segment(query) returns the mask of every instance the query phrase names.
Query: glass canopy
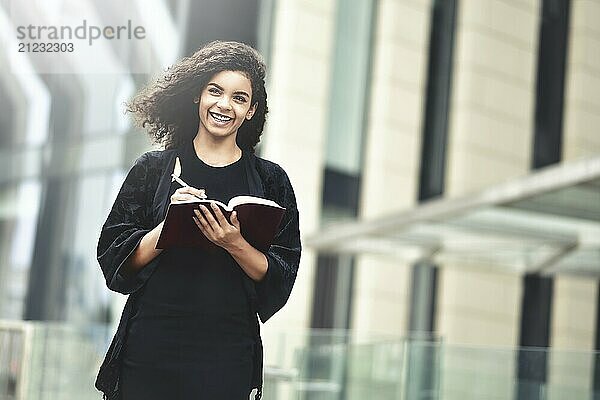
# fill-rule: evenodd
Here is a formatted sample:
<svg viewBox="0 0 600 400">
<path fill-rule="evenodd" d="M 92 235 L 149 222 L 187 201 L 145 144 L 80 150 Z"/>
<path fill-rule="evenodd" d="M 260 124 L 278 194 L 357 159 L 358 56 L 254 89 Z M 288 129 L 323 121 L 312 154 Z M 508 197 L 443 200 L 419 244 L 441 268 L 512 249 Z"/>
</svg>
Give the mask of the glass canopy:
<svg viewBox="0 0 600 400">
<path fill-rule="evenodd" d="M 369 220 L 329 224 L 320 231 L 305 238 L 304 243 L 310 248 L 326 253 L 374 254 L 389 256 L 409 262 L 427 261 L 442 265 L 463 265 L 468 264 L 482 268 L 496 268 L 519 273 L 538 272 L 542 274 L 576 274 L 600 277 L 600 157 L 547 167 L 528 175 L 461 198 L 445 198 L 433 200 L 408 210 Z"/>
</svg>

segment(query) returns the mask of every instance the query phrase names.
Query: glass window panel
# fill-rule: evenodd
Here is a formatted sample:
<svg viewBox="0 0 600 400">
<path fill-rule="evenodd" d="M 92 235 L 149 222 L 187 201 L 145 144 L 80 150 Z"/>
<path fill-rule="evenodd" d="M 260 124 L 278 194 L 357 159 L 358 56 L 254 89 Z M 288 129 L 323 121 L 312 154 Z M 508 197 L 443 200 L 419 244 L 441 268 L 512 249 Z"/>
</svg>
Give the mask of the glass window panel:
<svg viewBox="0 0 600 400">
<path fill-rule="evenodd" d="M 359 175 L 361 166 L 362 148 L 362 139 L 368 89 L 369 71 L 371 60 L 371 29 L 374 4 L 373 0 L 356 0 L 338 2 L 337 28 L 335 39 L 334 63 L 331 78 L 332 83 L 330 96 L 331 100 L 329 111 L 329 132 L 326 155 L 327 166 L 351 174 Z"/>
</svg>

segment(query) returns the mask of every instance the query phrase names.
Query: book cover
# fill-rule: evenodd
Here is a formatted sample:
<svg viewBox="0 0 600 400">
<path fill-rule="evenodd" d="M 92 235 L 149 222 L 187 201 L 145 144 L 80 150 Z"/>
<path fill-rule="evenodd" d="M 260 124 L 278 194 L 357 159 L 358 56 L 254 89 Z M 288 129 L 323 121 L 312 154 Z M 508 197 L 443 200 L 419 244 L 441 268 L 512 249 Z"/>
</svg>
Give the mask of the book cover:
<svg viewBox="0 0 600 400">
<path fill-rule="evenodd" d="M 214 211 L 210 208 L 210 203 L 214 203 L 220 208 L 226 219 L 230 220 L 231 213 L 236 210 L 239 222 L 242 236 L 254 247 L 260 251 L 266 251 L 273 241 L 285 212 L 285 208 L 270 200 L 252 196 L 236 196 L 230 200 L 227 205 L 219 201 L 207 199 L 178 203 L 173 203 L 169 205 L 163 227 L 156 245 L 156 249 L 165 249 L 173 247 L 200 247 L 210 251 L 219 247 L 206 238 L 193 220 L 195 209 L 199 209 L 199 204 L 204 204 L 216 218 Z"/>
</svg>

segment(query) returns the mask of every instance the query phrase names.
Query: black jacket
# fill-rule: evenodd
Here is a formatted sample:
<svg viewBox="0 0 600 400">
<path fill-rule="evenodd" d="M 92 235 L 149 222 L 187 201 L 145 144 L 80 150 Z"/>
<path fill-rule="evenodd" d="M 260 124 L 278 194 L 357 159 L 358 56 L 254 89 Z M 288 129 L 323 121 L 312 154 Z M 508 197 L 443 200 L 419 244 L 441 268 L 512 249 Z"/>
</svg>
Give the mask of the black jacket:
<svg viewBox="0 0 600 400">
<path fill-rule="evenodd" d="M 153 260 L 133 277 L 126 280 L 119 271 L 124 262 L 135 249 L 144 235 L 155 227 L 164 219 L 170 199 L 169 189 L 176 156 L 180 155 L 180 149 L 147 152 L 138 158 L 125 179 L 101 232 L 97 248 L 97 258 L 109 289 L 120 293 L 129 295 L 122 313 L 118 327 L 99 371 L 95 385 L 103 394 L 104 399 L 115 400 L 120 398 L 119 380 L 121 360 L 121 353 L 130 316 L 135 313 L 139 289 L 143 287 L 159 263 L 161 254 Z M 251 305 L 256 341 L 253 387 L 258 389 L 256 400 L 262 397 L 263 370 L 263 352 L 257 315 L 263 323 L 283 307 L 290 295 L 298 270 L 301 252 L 299 228 L 299 217 L 293 188 L 285 171 L 277 164 L 260 158 L 244 150 L 243 155 L 251 195 L 272 199 L 286 209 L 279 230 L 266 255 L 268 262 L 268 270 L 263 280 L 257 283 L 245 275 L 244 285 Z"/>
</svg>

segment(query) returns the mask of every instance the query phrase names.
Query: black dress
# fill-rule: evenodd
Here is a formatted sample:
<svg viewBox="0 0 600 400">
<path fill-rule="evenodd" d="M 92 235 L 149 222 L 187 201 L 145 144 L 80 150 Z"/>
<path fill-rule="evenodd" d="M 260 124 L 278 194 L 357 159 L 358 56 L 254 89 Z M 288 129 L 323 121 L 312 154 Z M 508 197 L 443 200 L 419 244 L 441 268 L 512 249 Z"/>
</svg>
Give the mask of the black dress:
<svg viewBox="0 0 600 400">
<path fill-rule="evenodd" d="M 243 284 L 243 270 L 225 250 L 219 247 L 213 252 L 196 249 L 170 249 L 163 252 L 160 263 L 143 288 L 139 298 L 137 310 L 128 325 L 121 375 L 122 400 L 206 399 L 217 400 L 248 399 L 251 388 L 254 343 L 250 306 Z M 242 158 L 224 167 L 213 167 L 206 164 L 196 156 L 193 146 L 190 142 L 182 153 L 182 179 L 194 187 L 205 188 L 208 197 L 226 203 L 234 196 L 249 193 L 248 184 Z M 176 183 L 171 186 L 171 193 L 179 187 Z"/>
</svg>

